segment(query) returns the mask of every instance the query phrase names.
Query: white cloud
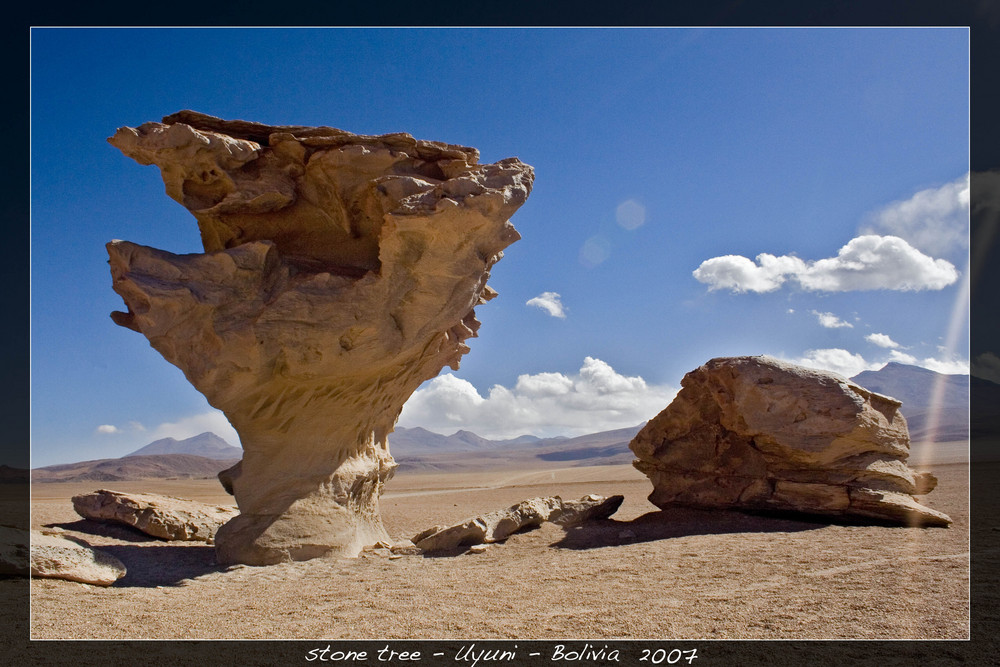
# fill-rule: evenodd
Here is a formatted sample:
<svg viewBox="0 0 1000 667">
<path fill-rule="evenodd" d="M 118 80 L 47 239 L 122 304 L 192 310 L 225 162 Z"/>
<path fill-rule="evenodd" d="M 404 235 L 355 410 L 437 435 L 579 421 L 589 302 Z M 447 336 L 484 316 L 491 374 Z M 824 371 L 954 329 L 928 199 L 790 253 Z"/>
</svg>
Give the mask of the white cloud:
<svg viewBox="0 0 1000 667">
<path fill-rule="evenodd" d="M 866 360 L 862 355 L 838 348 L 807 350 L 802 357 L 787 360 L 799 365 L 815 369 L 832 371 L 848 378 L 866 370 L 880 370 L 887 362 L 894 362 L 922 367 L 943 374 L 969 374 L 969 365 L 965 361 L 953 359 L 918 358 L 898 350 L 891 350 L 888 358 L 877 361 Z"/>
<path fill-rule="evenodd" d="M 630 198 L 618 205 L 616 209 L 616 220 L 619 225 L 625 229 L 630 230 L 636 229 L 644 224 L 646 220 L 646 209 L 642 204 Z"/>
<path fill-rule="evenodd" d="M 749 291 L 761 293 L 773 291 L 781 287 L 789 276 L 806 270 L 806 263 L 799 259 L 791 256 L 778 257 L 764 253 L 757 256 L 757 264 L 745 257 L 737 255 L 728 255 L 712 258 L 703 262 L 692 274 L 700 282 L 708 284 L 710 290 L 725 289 L 740 293 Z"/>
<path fill-rule="evenodd" d="M 543 292 L 543 293 L 527 301 L 526 305 L 538 307 L 544 310 L 553 317 L 565 319 L 566 316 L 564 307 L 560 300 L 560 294 L 553 292 Z"/>
<path fill-rule="evenodd" d="M 897 350 L 891 350 L 889 361 L 922 367 L 943 374 L 969 374 L 970 370 L 968 362 L 960 360 L 927 358 L 921 360 L 914 356 Z"/>
<path fill-rule="evenodd" d="M 398 423 L 405 427 L 420 426 L 439 433 L 449 434 L 459 429 L 467 429 L 484 437 L 500 439 L 516 437 L 528 433 L 541 437 L 560 435 L 579 435 L 636 425 L 656 415 L 668 405 L 676 393 L 676 388 L 648 384 L 642 377 L 621 375 L 605 362 L 588 356 L 577 374 L 547 373 L 521 375 L 512 389 L 499 385 L 492 386 L 486 397 L 481 396 L 472 384 L 449 373 L 437 377 L 416 392 L 404 407 Z"/>
<path fill-rule="evenodd" d="M 805 290 L 835 292 L 885 289 L 902 291 L 939 290 L 955 282 L 959 275 L 951 262 L 926 256 L 899 237 L 867 235 L 854 238 L 840 249 L 836 257 L 807 262 L 793 256 L 776 256 L 765 253 L 758 255 L 755 263 L 746 257 L 731 255 L 707 259 L 692 273 L 696 279 L 708 285 L 710 290 L 727 289 L 736 292 L 768 292 L 776 290 L 789 280 L 796 280 Z"/>
<path fill-rule="evenodd" d="M 873 344 L 883 348 L 895 348 L 900 347 L 899 343 L 892 340 L 890 336 L 880 333 L 873 333 L 865 336 L 865 340 Z"/>
<path fill-rule="evenodd" d="M 874 213 L 868 225 L 861 229 L 864 234 L 886 233 L 903 238 L 913 246 L 923 251 L 940 255 L 968 247 L 970 199 L 970 177 L 968 173 L 958 179 L 942 186 L 919 191 L 907 200 L 894 202 Z"/>
<path fill-rule="evenodd" d="M 96 433 L 103 434 L 116 434 L 121 432 L 121 429 L 113 425 L 109 424 L 103 424 L 98 426 L 95 430 Z"/>
<path fill-rule="evenodd" d="M 862 355 L 838 348 L 807 350 L 801 358 L 789 360 L 799 365 L 814 369 L 831 371 L 848 378 L 866 370 L 879 370 L 885 363 L 873 363 L 866 361 Z"/>
<path fill-rule="evenodd" d="M 853 328 L 853 324 L 842 320 L 832 313 L 826 312 L 827 313 L 811 310 L 812 314 L 816 315 L 821 326 L 828 328 Z"/>
<path fill-rule="evenodd" d="M 918 365 L 918 361 L 917 357 L 898 350 L 892 350 L 890 354 L 889 361 L 910 365 Z"/>
</svg>

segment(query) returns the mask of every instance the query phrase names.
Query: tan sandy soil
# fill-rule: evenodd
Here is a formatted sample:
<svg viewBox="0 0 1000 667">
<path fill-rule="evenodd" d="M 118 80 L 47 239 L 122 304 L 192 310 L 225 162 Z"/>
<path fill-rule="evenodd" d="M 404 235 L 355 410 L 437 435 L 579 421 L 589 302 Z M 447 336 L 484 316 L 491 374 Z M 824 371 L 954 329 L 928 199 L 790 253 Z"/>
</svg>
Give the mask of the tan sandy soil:
<svg viewBox="0 0 1000 667">
<path fill-rule="evenodd" d="M 650 483 L 628 465 L 520 471 L 399 475 L 390 482 L 381 502 L 387 530 L 395 537 L 408 537 L 435 524 L 448 523 L 536 496 L 625 495 L 625 503 L 612 519 L 568 530 L 552 525 L 517 535 L 481 554 L 466 553 L 447 557 L 406 556 L 393 559 L 371 553 L 357 559 L 316 560 L 265 567 L 219 567 L 212 546 L 157 541 L 127 529 L 84 522 L 72 510 L 71 495 L 100 488 L 100 483 L 33 484 L 33 527 L 59 525 L 69 534 L 116 555 L 130 571 L 110 589 L 45 578 L 32 581 L 31 637 L 36 638 L 303 638 L 314 639 L 419 638 L 423 639 L 776 638 L 967 638 L 969 634 L 969 536 L 968 463 L 963 444 L 925 451 L 940 485 L 921 501 L 952 516 L 954 526 L 940 529 L 835 524 L 790 518 L 678 509 L 660 512 L 647 501 Z M 215 480 L 104 483 L 108 488 L 159 493 L 208 502 L 233 503 Z"/>
</svg>

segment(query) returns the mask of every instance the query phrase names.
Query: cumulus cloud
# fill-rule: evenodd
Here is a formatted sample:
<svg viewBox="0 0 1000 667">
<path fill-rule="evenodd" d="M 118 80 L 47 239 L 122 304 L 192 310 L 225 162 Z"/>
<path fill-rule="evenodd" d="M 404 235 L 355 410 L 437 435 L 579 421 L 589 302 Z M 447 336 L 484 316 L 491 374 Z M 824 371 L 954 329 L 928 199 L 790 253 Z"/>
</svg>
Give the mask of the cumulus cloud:
<svg viewBox="0 0 1000 667">
<path fill-rule="evenodd" d="M 768 292 L 776 290 L 790 280 L 797 281 L 805 290 L 833 292 L 887 289 L 902 291 L 939 290 L 955 282 L 959 274 L 950 262 L 925 255 L 901 238 L 893 236 L 864 235 L 853 239 L 840 249 L 836 257 L 807 262 L 794 256 L 776 256 L 765 253 L 758 255 L 755 262 L 743 256 L 730 255 L 707 259 L 692 273 L 696 279 L 708 285 L 710 290 L 728 289 L 734 292 Z"/>
<path fill-rule="evenodd" d="M 902 352 L 898 350 L 892 350 L 890 354 L 889 361 L 905 364 L 919 366 L 943 374 L 969 374 L 970 370 L 968 363 L 962 360 L 929 358 L 919 359 L 913 355 Z"/>
<path fill-rule="evenodd" d="M 757 256 L 757 263 L 740 255 L 726 255 L 706 260 L 692 273 L 697 280 L 708 285 L 710 290 L 727 289 L 736 292 L 768 292 L 776 290 L 782 286 L 789 276 L 804 272 L 808 266 L 802 260 L 792 256 L 778 257 L 764 253 Z"/>
<path fill-rule="evenodd" d="M 560 294 L 555 292 L 543 292 L 543 293 L 527 301 L 525 305 L 538 307 L 546 311 L 550 315 L 557 318 L 565 319 L 566 316 L 564 307 L 560 300 Z"/>
<path fill-rule="evenodd" d="M 667 406 L 676 393 L 676 388 L 649 384 L 642 377 L 621 375 L 604 361 L 587 356 L 578 373 L 571 375 L 550 372 L 520 375 L 513 388 L 495 384 L 484 398 L 472 384 L 449 373 L 437 377 L 416 392 L 404 407 L 398 423 L 405 427 L 422 427 L 436 432 L 448 434 L 460 429 L 470 430 L 484 437 L 499 439 L 511 438 L 528 433 L 541 437 L 560 435 L 579 435 L 636 425 L 654 416 Z"/>
<path fill-rule="evenodd" d="M 818 319 L 820 325 L 826 328 L 853 328 L 852 324 L 841 319 L 832 313 L 813 310 L 811 311 Z"/>
<path fill-rule="evenodd" d="M 103 424 L 98 426 L 95 430 L 96 433 L 103 434 L 116 434 L 121 432 L 121 429 L 114 425 L 108 424 Z"/>
<path fill-rule="evenodd" d="M 865 340 L 873 344 L 883 348 L 895 348 L 900 347 L 899 343 L 895 342 L 890 336 L 880 333 L 873 333 L 865 336 Z"/>
<path fill-rule="evenodd" d="M 838 348 L 807 350 L 802 357 L 789 360 L 794 363 L 813 369 L 832 371 L 848 378 L 866 370 L 879 370 L 885 363 L 874 363 L 866 361 L 862 355 Z"/>
<path fill-rule="evenodd" d="M 905 239 L 913 246 L 925 252 L 940 255 L 968 247 L 970 200 L 970 177 L 968 173 L 954 181 L 939 187 L 921 190 L 908 199 L 891 203 L 873 214 L 870 221 L 861 231 L 865 234 L 887 233 Z"/>
</svg>

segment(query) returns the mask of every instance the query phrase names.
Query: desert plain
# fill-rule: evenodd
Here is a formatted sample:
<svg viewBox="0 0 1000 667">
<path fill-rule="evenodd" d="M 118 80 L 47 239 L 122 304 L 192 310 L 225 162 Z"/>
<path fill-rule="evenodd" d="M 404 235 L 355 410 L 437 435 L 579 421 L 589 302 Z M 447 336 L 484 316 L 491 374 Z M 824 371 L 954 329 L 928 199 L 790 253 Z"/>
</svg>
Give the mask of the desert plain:
<svg viewBox="0 0 1000 667">
<path fill-rule="evenodd" d="M 967 442 L 914 444 L 909 465 L 936 474 L 939 486 L 919 501 L 952 517 L 949 529 L 843 523 L 821 519 L 675 508 L 661 511 L 647 501 L 651 483 L 630 465 L 515 468 L 443 472 L 400 471 L 388 484 L 380 503 L 386 528 L 393 538 L 407 538 L 435 524 L 447 524 L 538 496 L 624 495 L 624 503 L 612 518 L 567 529 L 551 523 L 516 535 L 479 553 L 391 556 L 386 550 L 366 551 L 357 559 L 329 558 L 259 567 L 217 565 L 212 545 L 155 540 L 129 528 L 84 521 L 73 510 L 70 497 L 99 488 L 156 493 L 220 504 L 235 504 L 216 479 L 145 480 L 128 482 L 37 483 L 32 485 L 32 528 L 62 528 L 64 534 L 111 553 L 125 563 L 129 573 L 109 588 L 52 579 L 32 579 L 30 629 L 32 639 L 639 639 L 964 639 L 970 637 L 969 471 Z"/>
</svg>

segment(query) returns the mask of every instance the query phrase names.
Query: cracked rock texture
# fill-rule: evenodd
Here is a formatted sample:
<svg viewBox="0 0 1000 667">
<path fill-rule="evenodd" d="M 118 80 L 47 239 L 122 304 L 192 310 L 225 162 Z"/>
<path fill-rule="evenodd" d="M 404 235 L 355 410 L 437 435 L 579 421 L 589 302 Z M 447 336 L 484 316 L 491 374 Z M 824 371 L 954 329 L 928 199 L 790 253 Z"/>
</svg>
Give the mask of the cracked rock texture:
<svg viewBox="0 0 1000 667">
<path fill-rule="evenodd" d="M 476 516 L 449 527 L 438 526 L 425 530 L 411 540 L 417 548 L 429 552 L 455 549 L 461 547 L 503 541 L 516 532 L 539 526 L 543 522 L 548 521 L 567 526 L 595 519 L 606 519 L 616 512 L 624 500 L 623 496 L 617 495 L 606 498 L 593 493 L 575 501 L 564 501 L 558 496 L 528 499 L 506 509 Z"/>
<path fill-rule="evenodd" d="M 865 389 L 837 374 L 805 368 L 766 357 L 715 358 L 682 378 L 682 388 L 672 403 L 638 433 L 629 445 L 637 458 L 633 465 L 648 476 L 655 488 L 648 499 L 660 508 L 677 505 L 705 508 L 794 511 L 812 514 L 856 516 L 909 525 L 948 526 L 950 517 L 918 503 L 912 496 L 928 493 L 937 482 L 931 474 L 914 471 L 906 463 L 909 453 L 909 436 L 905 420 L 898 410 L 901 402 Z"/>
<path fill-rule="evenodd" d="M 195 541 L 210 542 L 220 526 L 238 514 L 232 507 L 210 505 L 194 501 L 155 494 L 127 493 L 102 489 L 91 493 L 74 496 L 72 500 L 76 512 L 85 519 L 127 525 L 151 536 L 166 540 Z"/>
<path fill-rule="evenodd" d="M 113 286 L 129 310 L 111 314 L 116 323 L 139 332 L 225 415 L 241 437 L 244 459 L 219 477 L 236 498 L 241 514 L 219 530 L 215 546 L 221 563 L 265 564 L 335 554 L 355 556 L 363 546 L 386 539 L 377 500 L 396 465 L 385 442 L 405 401 L 419 385 L 447 365 L 456 369 L 479 325 L 473 309 L 497 295 L 486 283 L 504 248 L 520 237 L 508 220 L 525 201 L 533 183 L 533 169 L 514 158 L 479 165 L 476 149 L 416 139 L 405 133 L 366 137 L 327 127 L 270 126 L 182 111 L 158 121 L 120 130 L 108 141 L 139 163 L 159 166 L 168 195 L 186 207 L 198 221 L 205 253 L 180 255 L 123 241 L 108 243 Z"/>
</svg>

